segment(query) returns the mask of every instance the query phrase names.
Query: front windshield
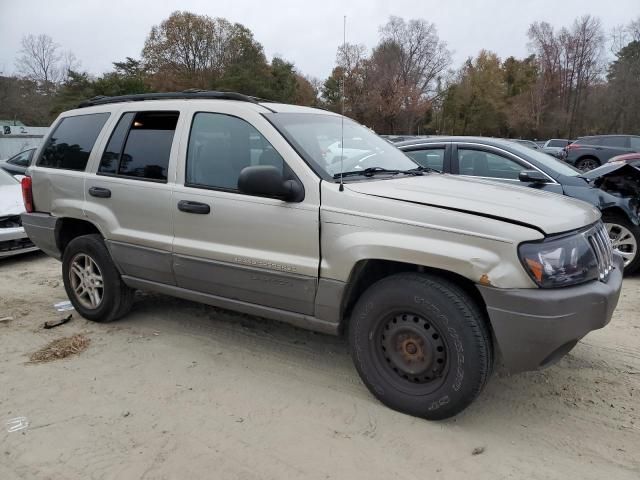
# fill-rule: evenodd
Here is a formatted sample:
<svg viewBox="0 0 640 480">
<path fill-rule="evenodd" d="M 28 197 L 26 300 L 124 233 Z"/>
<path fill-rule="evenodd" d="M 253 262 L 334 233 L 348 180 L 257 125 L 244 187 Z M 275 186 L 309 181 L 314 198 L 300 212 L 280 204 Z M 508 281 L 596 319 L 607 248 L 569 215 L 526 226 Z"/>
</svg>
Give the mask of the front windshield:
<svg viewBox="0 0 640 480">
<path fill-rule="evenodd" d="M 342 172 L 363 171 L 368 168 L 380 168 L 390 170 L 410 170 L 418 168 L 417 164 L 395 147 L 365 127 L 347 118 L 344 118 L 344 132 L 342 132 L 342 117 L 336 115 L 309 113 L 275 113 L 265 115 L 298 151 L 320 176 L 329 179 Z"/>
<path fill-rule="evenodd" d="M 510 148 L 521 154 L 526 158 L 527 156 L 540 163 L 545 167 L 560 175 L 576 177 L 582 174 L 583 172 L 560 160 L 546 153 L 523 146 L 517 143 L 511 144 Z"/>
</svg>

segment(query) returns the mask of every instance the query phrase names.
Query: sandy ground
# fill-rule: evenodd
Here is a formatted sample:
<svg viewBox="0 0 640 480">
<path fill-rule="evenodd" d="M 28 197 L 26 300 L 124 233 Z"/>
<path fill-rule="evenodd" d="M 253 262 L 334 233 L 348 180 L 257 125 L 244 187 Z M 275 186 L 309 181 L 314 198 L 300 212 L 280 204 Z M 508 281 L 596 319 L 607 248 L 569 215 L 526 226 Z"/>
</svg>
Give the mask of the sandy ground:
<svg viewBox="0 0 640 480">
<path fill-rule="evenodd" d="M 508 377 L 496 375 L 476 403 L 455 419 L 431 423 L 392 411 L 378 403 L 361 383 L 353 367 L 344 340 L 159 295 L 140 295 L 131 314 L 119 322 L 104 325 L 87 322 L 76 314 L 70 323 L 48 331 L 41 328 L 44 321 L 61 318 L 51 304 L 66 299 L 57 262 L 38 253 L 0 263 L 0 317 L 14 316 L 0 325 L 0 479 L 281 479 L 474 478 L 478 479 L 527 478 L 640 479 L 640 277 L 625 280 L 621 302 L 610 326 L 585 338 L 567 358 L 548 370 Z M 56 338 L 83 333 L 92 340 L 87 350 L 78 355 L 46 364 L 27 364 L 29 354 Z M 5 422 L 22 415 L 30 422 L 29 428 L 9 434 Z M 485 448 L 481 454 L 471 454 L 478 447 Z"/>
</svg>

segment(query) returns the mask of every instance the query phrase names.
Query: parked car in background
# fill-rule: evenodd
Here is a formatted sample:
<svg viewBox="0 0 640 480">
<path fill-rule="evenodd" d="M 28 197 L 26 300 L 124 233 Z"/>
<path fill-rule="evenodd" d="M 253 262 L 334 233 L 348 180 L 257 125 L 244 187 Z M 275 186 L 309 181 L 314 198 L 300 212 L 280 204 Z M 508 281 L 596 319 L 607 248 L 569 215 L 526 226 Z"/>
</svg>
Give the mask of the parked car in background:
<svg viewBox="0 0 640 480">
<path fill-rule="evenodd" d="M 0 168 L 0 258 L 36 250 L 38 250 L 29 239 L 23 228 L 20 215 L 25 211 L 20 184 L 18 180 Z"/>
<path fill-rule="evenodd" d="M 613 157 L 627 153 L 640 152 L 640 136 L 626 135 L 600 135 L 598 136 L 590 136 L 580 137 L 575 141 L 567 146 L 564 150 L 561 158 L 569 164 L 583 171 L 588 171 L 598 167 L 606 162 Z"/>
<path fill-rule="evenodd" d="M 313 108 L 266 102 L 230 92 L 184 92 L 95 99 L 60 115 L 22 184 L 27 212 L 22 217 L 29 236 L 48 254 L 61 260 L 65 289 L 76 311 L 87 319 L 105 322 L 124 316 L 132 306 L 134 289 L 151 290 L 278 320 L 327 333 L 347 335 L 356 368 L 373 395 L 392 408 L 431 420 L 457 415 L 478 396 L 491 375 L 495 357 L 511 372 L 547 367 L 569 352 L 588 332 L 607 325 L 617 304 L 622 281 L 622 259 L 613 252 L 598 210 L 583 202 L 538 191 L 428 172 L 369 129 L 339 115 Z M 322 148 L 341 141 L 352 150 L 337 161 Z"/>
<path fill-rule="evenodd" d="M 542 148 L 535 142 L 530 140 L 518 139 L 511 139 L 511 141 L 513 141 L 521 145 L 531 148 L 535 150 L 539 150 Z"/>
<path fill-rule="evenodd" d="M 13 175 L 24 175 L 26 170 L 29 165 L 34 154 L 37 148 L 32 148 L 23 151 L 15 155 L 8 159 L 4 160 L 0 160 L 0 168 L 4 170 Z"/>
<path fill-rule="evenodd" d="M 638 153 L 633 153 L 625 154 L 613 157 L 606 163 L 612 164 L 610 163 L 619 163 L 617 162 L 629 164 L 635 166 L 640 166 L 640 152 Z"/>
<path fill-rule="evenodd" d="M 630 273 L 640 268 L 640 256 L 637 249 L 640 244 L 640 214 L 637 207 L 640 197 L 632 191 L 611 189 L 604 191 L 595 186 L 592 179 L 583 178 L 582 172 L 551 156 L 510 141 L 481 137 L 439 137 L 398 143 L 397 146 L 421 166 L 451 174 L 488 179 L 501 182 L 565 195 L 585 201 L 599 208 L 615 250 L 625 258 L 625 272 Z M 632 241 L 621 243 L 620 232 L 631 232 Z"/>
<path fill-rule="evenodd" d="M 541 149 L 542 151 L 551 155 L 555 157 L 560 158 L 562 154 L 564 148 L 572 142 L 566 139 L 548 139 L 544 144 Z"/>
</svg>

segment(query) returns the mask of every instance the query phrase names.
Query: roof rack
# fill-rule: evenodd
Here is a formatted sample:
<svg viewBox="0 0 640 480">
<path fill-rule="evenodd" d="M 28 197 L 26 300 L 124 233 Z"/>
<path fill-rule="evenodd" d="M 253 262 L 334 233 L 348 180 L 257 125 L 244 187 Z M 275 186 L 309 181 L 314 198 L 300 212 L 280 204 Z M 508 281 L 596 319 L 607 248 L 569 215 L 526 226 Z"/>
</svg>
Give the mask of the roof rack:
<svg viewBox="0 0 640 480">
<path fill-rule="evenodd" d="M 99 105 L 124 102 L 130 102 L 150 100 L 199 99 L 208 99 L 229 100 L 242 101 L 257 104 L 270 101 L 233 92 L 210 91 L 194 89 L 179 92 L 150 93 L 113 96 L 96 96 L 79 104 L 77 108 L 81 108 Z M 261 105 L 265 108 L 270 109 Z"/>
</svg>

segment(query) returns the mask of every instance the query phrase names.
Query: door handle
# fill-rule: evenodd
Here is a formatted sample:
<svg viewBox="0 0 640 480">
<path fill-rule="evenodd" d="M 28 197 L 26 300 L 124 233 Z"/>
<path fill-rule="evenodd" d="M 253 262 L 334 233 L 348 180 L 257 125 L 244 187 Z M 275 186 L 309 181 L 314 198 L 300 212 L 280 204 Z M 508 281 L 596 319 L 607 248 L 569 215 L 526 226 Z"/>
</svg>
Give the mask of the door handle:
<svg viewBox="0 0 640 480">
<path fill-rule="evenodd" d="M 210 207 L 208 204 L 192 201 L 182 200 L 178 202 L 178 210 L 188 213 L 201 214 L 210 214 Z"/>
<path fill-rule="evenodd" d="M 110 190 L 106 188 L 96 187 L 90 187 L 88 191 L 89 194 L 94 197 L 105 198 L 110 198 L 111 196 L 111 192 Z"/>
</svg>

